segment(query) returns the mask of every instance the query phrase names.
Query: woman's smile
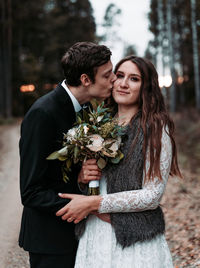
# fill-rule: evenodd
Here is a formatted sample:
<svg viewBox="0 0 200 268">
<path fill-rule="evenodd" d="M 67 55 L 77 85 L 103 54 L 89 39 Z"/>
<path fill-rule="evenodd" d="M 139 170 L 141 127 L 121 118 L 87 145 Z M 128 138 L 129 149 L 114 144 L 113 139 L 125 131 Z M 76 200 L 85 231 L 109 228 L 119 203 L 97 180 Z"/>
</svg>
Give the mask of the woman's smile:
<svg viewBox="0 0 200 268">
<path fill-rule="evenodd" d="M 130 92 L 122 90 L 116 90 L 117 93 L 121 95 L 131 94 L 130 93 Z"/>
<path fill-rule="evenodd" d="M 136 64 L 130 61 L 125 61 L 127 62 L 122 63 L 118 69 L 116 73 L 116 77 L 117 77 L 116 81 L 114 83 L 113 93 L 113 97 L 115 101 L 118 105 L 129 106 L 136 107 L 138 106 L 139 94 L 142 81 L 141 74 Z"/>
</svg>

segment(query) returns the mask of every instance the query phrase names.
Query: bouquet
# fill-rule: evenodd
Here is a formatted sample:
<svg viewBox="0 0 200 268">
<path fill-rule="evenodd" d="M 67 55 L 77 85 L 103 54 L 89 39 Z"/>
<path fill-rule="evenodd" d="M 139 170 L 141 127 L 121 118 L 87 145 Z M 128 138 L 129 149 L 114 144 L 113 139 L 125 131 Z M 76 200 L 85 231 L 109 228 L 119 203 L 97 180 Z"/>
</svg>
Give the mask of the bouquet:
<svg viewBox="0 0 200 268">
<path fill-rule="evenodd" d="M 68 174 L 71 170 L 72 163 L 76 164 L 80 162 L 86 161 L 88 159 L 96 159 L 98 167 L 102 169 L 109 163 L 117 164 L 124 156 L 120 149 L 121 141 L 121 137 L 124 133 L 124 127 L 118 125 L 118 120 L 112 117 L 110 113 L 109 108 L 104 107 L 104 101 L 102 103 L 96 106 L 96 110 L 89 107 L 89 112 L 86 112 L 83 108 L 83 114 L 78 113 L 76 122 L 74 127 L 64 134 L 63 146 L 60 150 L 56 151 L 49 155 L 47 159 L 50 160 L 58 159 L 63 162 L 63 178 L 66 183 L 69 179 Z M 99 194 L 99 181 L 91 181 L 89 184 L 89 195 L 95 194 Z"/>
</svg>

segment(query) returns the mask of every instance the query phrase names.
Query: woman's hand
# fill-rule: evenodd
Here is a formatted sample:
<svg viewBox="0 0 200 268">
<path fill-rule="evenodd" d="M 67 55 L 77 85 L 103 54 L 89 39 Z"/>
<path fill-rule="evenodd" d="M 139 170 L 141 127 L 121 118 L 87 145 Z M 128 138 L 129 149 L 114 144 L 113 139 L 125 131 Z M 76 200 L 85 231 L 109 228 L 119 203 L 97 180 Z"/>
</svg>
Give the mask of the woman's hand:
<svg viewBox="0 0 200 268">
<path fill-rule="evenodd" d="M 71 201 L 65 206 L 56 213 L 56 216 L 61 216 L 63 220 L 67 220 L 68 222 L 72 222 L 72 220 L 75 224 L 79 222 L 86 217 L 93 211 L 97 211 L 99 207 L 102 197 L 100 196 L 88 196 L 72 194 L 59 194 L 60 197 L 63 198 L 71 199 Z"/>
<path fill-rule="evenodd" d="M 79 172 L 78 179 L 78 183 L 81 184 L 81 183 L 86 184 L 91 181 L 94 180 L 100 180 L 101 176 L 101 171 L 98 167 L 96 161 L 96 159 L 90 159 L 83 162 L 81 171 Z"/>
</svg>

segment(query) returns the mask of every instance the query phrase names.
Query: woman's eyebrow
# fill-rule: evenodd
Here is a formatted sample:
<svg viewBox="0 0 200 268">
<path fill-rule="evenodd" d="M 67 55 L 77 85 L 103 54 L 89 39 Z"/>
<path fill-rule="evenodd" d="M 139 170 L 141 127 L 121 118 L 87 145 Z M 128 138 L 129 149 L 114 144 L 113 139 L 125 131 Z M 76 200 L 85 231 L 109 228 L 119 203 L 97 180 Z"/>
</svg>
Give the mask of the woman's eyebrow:
<svg viewBox="0 0 200 268">
<path fill-rule="evenodd" d="M 136 76 L 141 78 L 142 77 L 138 74 L 133 73 L 133 74 L 130 75 Z"/>
<path fill-rule="evenodd" d="M 128 74 L 131 76 L 136 76 L 141 78 L 141 76 L 139 74 L 133 73 Z M 122 71 L 118 71 L 115 73 L 120 73 L 124 74 L 124 72 Z"/>
</svg>

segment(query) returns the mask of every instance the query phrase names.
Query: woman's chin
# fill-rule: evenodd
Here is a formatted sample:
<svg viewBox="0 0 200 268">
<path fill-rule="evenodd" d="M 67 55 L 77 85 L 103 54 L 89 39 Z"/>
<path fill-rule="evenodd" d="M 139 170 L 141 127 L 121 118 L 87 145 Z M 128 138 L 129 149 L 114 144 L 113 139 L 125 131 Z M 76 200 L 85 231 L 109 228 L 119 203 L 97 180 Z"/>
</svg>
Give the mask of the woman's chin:
<svg viewBox="0 0 200 268">
<path fill-rule="evenodd" d="M 119 105 L 128 105 L 128 104 L 127 100 L 124 100 L 120 98 L 114 98 L 114 101 Z"/>
</svg>

